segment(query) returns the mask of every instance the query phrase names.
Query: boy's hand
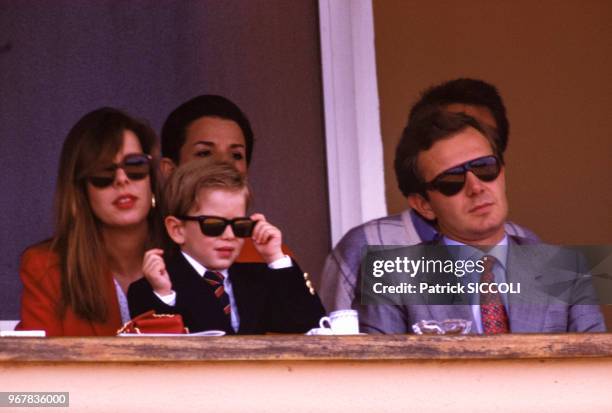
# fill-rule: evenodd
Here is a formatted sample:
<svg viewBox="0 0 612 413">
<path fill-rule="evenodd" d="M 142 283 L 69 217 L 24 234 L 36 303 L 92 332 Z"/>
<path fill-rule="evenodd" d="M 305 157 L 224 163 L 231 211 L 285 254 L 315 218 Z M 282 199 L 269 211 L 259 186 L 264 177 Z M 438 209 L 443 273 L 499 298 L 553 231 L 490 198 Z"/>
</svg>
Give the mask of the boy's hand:
<svg viewBox="0 0 612 413">
<path fill-rule="evenodd" d="M 172 284 L 166 269 L 164 261 L 162 257 L 163 253 L 163 249 L 152 249 L 145 252 L 143 263 L 143 273 L 155 292 L 161 296 L 165 296 L 172 293 Z"/>
<path fill-rule="evenodd" d="M 252 237 L 255 247 L 268 265 L 275 261 L 284 257 L 281 246 L 282 244 L 282 233 L 278 228 L 267 222 L 264 215 L 257 213 L 250 216 L 250 219 L 258 221 L 253 231 Z"/>
</svg>

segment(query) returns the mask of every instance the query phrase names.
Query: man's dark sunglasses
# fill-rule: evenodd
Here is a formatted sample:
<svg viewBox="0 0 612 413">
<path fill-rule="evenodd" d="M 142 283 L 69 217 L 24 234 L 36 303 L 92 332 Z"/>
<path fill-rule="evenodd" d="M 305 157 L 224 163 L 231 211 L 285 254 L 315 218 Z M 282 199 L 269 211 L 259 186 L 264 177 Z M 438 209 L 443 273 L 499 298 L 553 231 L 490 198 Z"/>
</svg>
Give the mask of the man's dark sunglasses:
<svg viewBox="0 0 612 413">
<path fill-rule="evenodd" d="M 444 171 L 432 180 L 424 185 L 425 189 L 430 190 L 436 190 L 446 196 L 452 196 L 460 192 L 466 181 L 466 174 L 469 170 L 480 180 L 486 182 L 490 182 L 494 180 L 499 176 L 501 169 L 501 162 L 496 156 L 491 155 L 472 160 Z"/>
<path fill-rule="evenodd" d="M 213 237 L 220 236 L 224 232 L 226 227 L 230 225 L 235 236 L 241 238 L 245 238 L 250 237 L 257 222 L 246 217 L 241 217 L 230 219 L 226 219 L 222 217 L 214 216 L 190 216 L 184 215 L 176 217 L 182 220 L 198 221 L 200 226 L 201 231 L 204 235 Z"/>
<path fill-rule="evenodd" d="M 127 154 L 120 163 L 112 163 L 92 173 L 87 179 L 92 185 L 98 188 L 104 188 L 113 184 L 116 176 L 117 169 L 121 168 L 130 180 L 141 180 L 147 177 L 150 172 L 150 165 L 152 158 L 149 154 Z"/>
</svg>

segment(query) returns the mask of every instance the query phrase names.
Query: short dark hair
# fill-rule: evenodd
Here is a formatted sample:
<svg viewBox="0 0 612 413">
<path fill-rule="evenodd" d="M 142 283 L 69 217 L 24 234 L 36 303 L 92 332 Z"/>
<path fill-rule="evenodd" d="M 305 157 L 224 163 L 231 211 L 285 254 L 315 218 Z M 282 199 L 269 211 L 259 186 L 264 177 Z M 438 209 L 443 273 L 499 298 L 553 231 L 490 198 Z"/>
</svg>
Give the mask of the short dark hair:
<svg viewBox="0 0 612 413">
<path fill-rule="evenodd" d="M 508 142 L 509 128 L 509 124 L 506 113 L 506 109 L 502 99 L 496 87 L 482 80 L 470 78 L 457 78 L 429 88 L 423 92 L 420 98 L 413 106 L 410 112 L 409 118 L 413 118 L 419 112 L 428 107 L 439 107 L 455 103 L 459 103 L 486 107 L 494 117 L 496 124 L 498 139 L 498 147 L 501 153 L 505 152 Z"/>
<path fill-rule="evenodd" d="M 435 142 L 445 139 L 469 127 L 476 129 L 488 140 L 494 153 L 503 165 L 503 155 L 497 146 L 498 140 L 495 130 L 483 124 L 474 118 L 463 113 L 452 113 L 439 108 L 432 108 L 428 110 L 420 111 L 414 118 L 410 119 L 402 134 L 401 138 L 396 150 L 394 166 L 399 188 L 405 197 L 415 193 L 425 194 L 424 186 L 425 182 L 418 169 L 417 164 L 418 154 L 431 148 Z"/>
<path fill-rule="evenodd" d="M 170 113 L 163 125 L 161 135 L 161 142 L 162 156 L 172 159 L 178 166 L 180 158 L 180 151 L 185 142 L 187 129 L 192 122 L 203 117 L 215 117 L 233 121 L 237 123 L 243 133 L 245 140 L 245 148 L 247 165 L 250 163 L 254 142 L 253 134 L 249 120 L 239 107 L 227 98 L 217 95 L 200 95 L 182 104 Z"/>
</svg>

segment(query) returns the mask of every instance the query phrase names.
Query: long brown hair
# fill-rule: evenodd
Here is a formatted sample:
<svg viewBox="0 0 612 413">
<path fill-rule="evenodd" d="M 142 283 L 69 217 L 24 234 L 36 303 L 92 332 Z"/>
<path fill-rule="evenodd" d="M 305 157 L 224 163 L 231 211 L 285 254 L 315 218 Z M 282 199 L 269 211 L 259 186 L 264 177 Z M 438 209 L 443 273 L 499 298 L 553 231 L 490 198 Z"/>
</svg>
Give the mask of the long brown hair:
<svg viewBox="0 0 612 413">
<path fill-rule="evenodd" d="M 106 302 L 108 284 L 106 280 L 109 269 L 109 261 L 100 230 L 100 223 L 93 213 L 87 194 L 85 177 L 103 162 L 110 162 L 122 147 L 124 130 L 132 131 L 137 137 L 145 153 L 152 155 L 154 160 L 151 168 L 150 179 L 153 194 L 161 201 L 158 188 L 157 161 L 159 157 L 156 135 L 148 125 L 132 118 L 119 110 L 111 108 L 101 108 L 84 115 L 71 129 L 62 147 L 55 198 L 55 235 L 52 240 L 51 248 L 58 254 L 60 263 L 62 299 L 60 309 L 62 314 L 69 305 L 80 318 L 97 322 L 103 322 L 107 320 L 109 303 Z M 149 230 L 148 248 L 158 245 L 161 223 L 161 218 L 158 213 L 159 208 L 152 208 L 148 216 Z"/>
</svg>

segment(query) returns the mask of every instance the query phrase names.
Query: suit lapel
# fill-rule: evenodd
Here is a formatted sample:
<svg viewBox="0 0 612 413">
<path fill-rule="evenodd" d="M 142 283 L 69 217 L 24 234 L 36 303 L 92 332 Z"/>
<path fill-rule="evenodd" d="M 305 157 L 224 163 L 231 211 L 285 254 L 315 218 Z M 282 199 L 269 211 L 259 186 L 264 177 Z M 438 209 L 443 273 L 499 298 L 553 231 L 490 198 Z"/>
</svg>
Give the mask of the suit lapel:
<svg viewBox="0 0 612 413">
<path fill-rule="evenodd" d="M 259 265 L 252 263 L 236 263 L 228 269 L 230 281 L 231 283 L 240 321 L 239 328 L 239 333 L 243 334 L 256 333 L 261 332 L 261 314 L 264 309 L 266 299 L 265 280 L 263 280 L 259 270 Z"/>
<path fill-rule="evenodd" d="M 185 258 L 181 252 L 176 252 L 174 256 L 168 261 L 168 272 L 170 275 L 173 286 L 180 287 L 178 286 L 194 285 L 195 283 L 199 284 L 202 282 L 202 278 L 193 267 Z M 214 292 L 212 288 L 210 290 Z"/>
<path fill-rule="evenodd" d="M 518 244 L 510 237 L 507 264 L 507 282 L 520 284 L 521 294 L 508 294 L 510 328 L 512 332 L 542 332 L 546 313 L 545 309 L 548 305 L 548 295 L 539 292 L 538 284 L 541 279 L 543 267 L 541 262 L 542 258 L 538 253 L 538 246 L 532 245 L 524 246 Z"/>
</svg>

